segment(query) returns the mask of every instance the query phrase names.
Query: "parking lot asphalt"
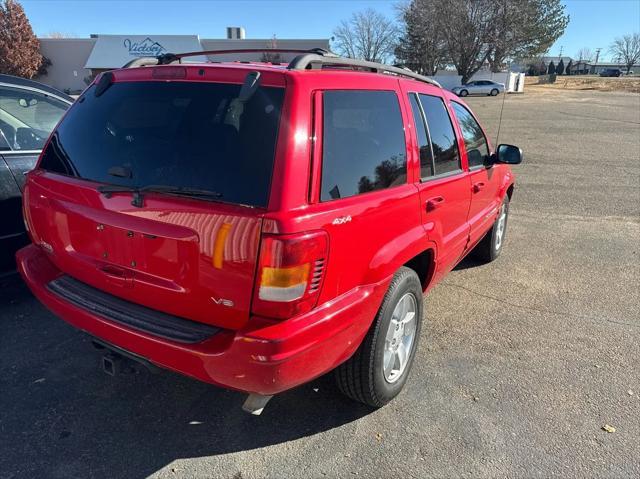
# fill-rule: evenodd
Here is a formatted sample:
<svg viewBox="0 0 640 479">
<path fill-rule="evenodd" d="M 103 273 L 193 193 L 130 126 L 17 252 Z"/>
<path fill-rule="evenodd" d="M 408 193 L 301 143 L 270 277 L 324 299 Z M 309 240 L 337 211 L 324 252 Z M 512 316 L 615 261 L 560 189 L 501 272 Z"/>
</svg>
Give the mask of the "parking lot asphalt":
<svg viewBox="0 0 640 479">
<path fill-rule="evenodd" d="M 425 298 L 426 314 L 420 348 L 406 390 L 387 407 L 374 411 L 339 396 L 330 375 L 274 398 L 259 418 L 241 412 L 244 396 L 166 372 L 155 375 L 144 372 L 111 377 L 99 372 L 99 356 L 85 336 L 51 314 L 36 301 L 17 276 L 0 279 L 0 477 L 162 477 L 256 478 L 261 477 L 551 477 L 640 477 L 640 96 L 636 94 L 538 90 L 506 98 L 499 142 L 518 144 L 525 152 L 525 163 L 515 168 L 517 179 L 503 255 L 491 265 L 478 265 L 466 260 Z M 468 99 L 494 139 L 503 97 Z M 611 425 L 616 432 L 604 432 L 603 425 Z"/>
</svg>

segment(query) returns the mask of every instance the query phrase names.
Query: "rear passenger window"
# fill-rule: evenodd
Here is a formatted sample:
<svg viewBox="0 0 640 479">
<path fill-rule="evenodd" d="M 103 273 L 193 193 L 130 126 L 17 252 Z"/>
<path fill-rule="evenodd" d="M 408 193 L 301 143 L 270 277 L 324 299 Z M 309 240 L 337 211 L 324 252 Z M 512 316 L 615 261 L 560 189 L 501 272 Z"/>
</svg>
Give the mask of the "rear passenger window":
<svg viewBox="0 0 640 479">
<path fill-rule="evenodd" d="M 334 91 L 324 91 L 323 98 L 323 127 L 321 201 L 347 197 L 400 185 L 406 183 L 406 149 L 403 124 L 396 92 L 386 91 Z"/>
<path fill-rule="evenodd" d="M 434 160 L 435 175 L 439 175 L 459 170 L 461 169 L 460 162 L 455 133 L 447 110 L 442 99 L 438 97 L 428 95 L 420 94 L 420 99 L 426 118 L 430 135 L 433 150 Z"/>
<path fill-rule="evenodd" d="M 452 102 L 452 106 L 462 131 L 468 159 L 469 167 L 483 166 L 489 154 L 487 142 L 483 132 L 480 126 L 472 115 L 465 107 L 458 103 Z"/>
<path fill-rule="evenodd" d="M 433 166 L 431 145 L 429 143 L 428 134 L 423 114 L 416 94 L 412 92 L 409 96 L 412 109 L 419 147 L 420 156 L 421 178 L 425 178 L 433 175 Z"/>
</svg>

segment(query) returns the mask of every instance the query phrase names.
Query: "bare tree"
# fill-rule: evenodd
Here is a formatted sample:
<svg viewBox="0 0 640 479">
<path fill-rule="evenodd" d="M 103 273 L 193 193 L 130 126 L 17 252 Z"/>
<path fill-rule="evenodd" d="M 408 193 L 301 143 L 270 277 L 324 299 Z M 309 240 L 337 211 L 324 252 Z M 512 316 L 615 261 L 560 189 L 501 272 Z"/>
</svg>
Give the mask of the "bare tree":
<svg viewBox="0 0 640 479">
<path fill-rule="evenodd" d="M 587 47 L 583 47 L 576 53 L 576 57 L 581 61 L 590 62 L 594 57 L 594 53 Z"/>
<path fill-rule="evenodd" d="M 58 31 L 51 31 L 45 35 L 46 38 L 59 39 L 68 38 L 72 38 L 72 35 L 64 32 Z"/>
<path fill-rule="evenodd" d="M 39 43 L 34 33 L 21 5 L 14 0 L 0 0 L 0 72 L 28 78 L 34 78 L 43 62 L 43 58 L 39 50 Z"/>
<path fill-rule="evenodd" d="M 360 12 L 354 13 L 349 20 L 343 20 L 333 32 L 335 46 L 338 52 L 344 56 L 378 62 L 387 61 L 393 54 L 397 39 L 398 31 L 394 23 L 383 15 L 371 9 Z"/>
<path fill-rule="evenodd" d="M 610 47 L 610 52 L 613 56 L 622 60 L 626 67 L 626 72 L 628 75 L 633 65 L 640 61 L 640 33 L 634 33 L 615 39 L 613 43 Z"/>
<path fill-rule="evenodd" d="M 277 53 L 269 52 L 263 52 L 261 59 L 262 62 L 269 63 L 277 64 L 282 63 L 282 59 L 280 54 L 276 52 Z M 270 49 L 278 49 L 277 40 L 275 33 L 272 38 L 268 41 L 267 48 Z"/>
<path fill-rule="evenodd" d="M 442 33 L 448 57 L 462 77 L 462 84 L 466 83 L 483 65 L 487 60 L 492 51 L 492 47 L 495 36 L 495 29 L 493 21 L 497 4 L 490 0 L 433 0 L 437 5 L 438 17 L 433 20 L 438 21 L 442 24 Z"/>
<path fill-rule="evenodd" d="M 430 75 L 435 75 L 438 69 L 444 64 L 446 56 L 445 44 L 440 23 L 434 20 L 438 15 L 436 2 L 429 0 L 412 0 L 411 2 L 399 7 L 400 20 L 403 27 L 395 52 L 396 58 L 407 67 L 421 74 Z"/>
</svg>

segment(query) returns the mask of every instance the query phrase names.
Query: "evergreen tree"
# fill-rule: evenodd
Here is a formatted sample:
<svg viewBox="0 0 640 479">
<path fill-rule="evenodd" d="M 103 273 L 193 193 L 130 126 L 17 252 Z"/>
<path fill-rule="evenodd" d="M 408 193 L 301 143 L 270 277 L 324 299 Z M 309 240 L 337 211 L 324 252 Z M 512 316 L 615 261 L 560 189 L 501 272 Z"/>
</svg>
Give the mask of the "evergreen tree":
<svg viewBox="0 0 640 479">
<path fill-rule="evenodd" d="M 537 75 L 543 75 L 547 73 L 547 66 L 545 62 L 543 61 L 542 60 L 538 67 L 537 71 Z"/>
</svg>

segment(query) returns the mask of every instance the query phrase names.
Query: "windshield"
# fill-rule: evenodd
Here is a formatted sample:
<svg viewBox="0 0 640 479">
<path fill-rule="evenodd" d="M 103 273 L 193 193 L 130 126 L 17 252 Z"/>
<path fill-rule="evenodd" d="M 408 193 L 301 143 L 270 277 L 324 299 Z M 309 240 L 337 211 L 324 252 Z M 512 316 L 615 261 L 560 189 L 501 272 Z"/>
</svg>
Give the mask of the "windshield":
<svg viewBox="0 0 640 479">
<path fill-rule="evenodd" d="M 66 103 L 42 93 L 24 89 L 0 86 L 0 150 L 37 150 L 42 148 L 47 138 L 68 107 Z"/>
<path fill-rule="evenodd" d="M 150 185 L 163 185 L 217 192 L 223 201 L 256 206 L 267 206 L 280 113 L 284 92 L 282 88 L 260 87 L 245 101 L 238 99 L 241 85 L 197 82 L 153 82 L 116 82 L 96 98 L 93 86 L 84 94 L 54 133 L 43 155 L 40 167 L 45 170 L 108 184 L 134 188 L 143 188 Z"/>
</svg>

